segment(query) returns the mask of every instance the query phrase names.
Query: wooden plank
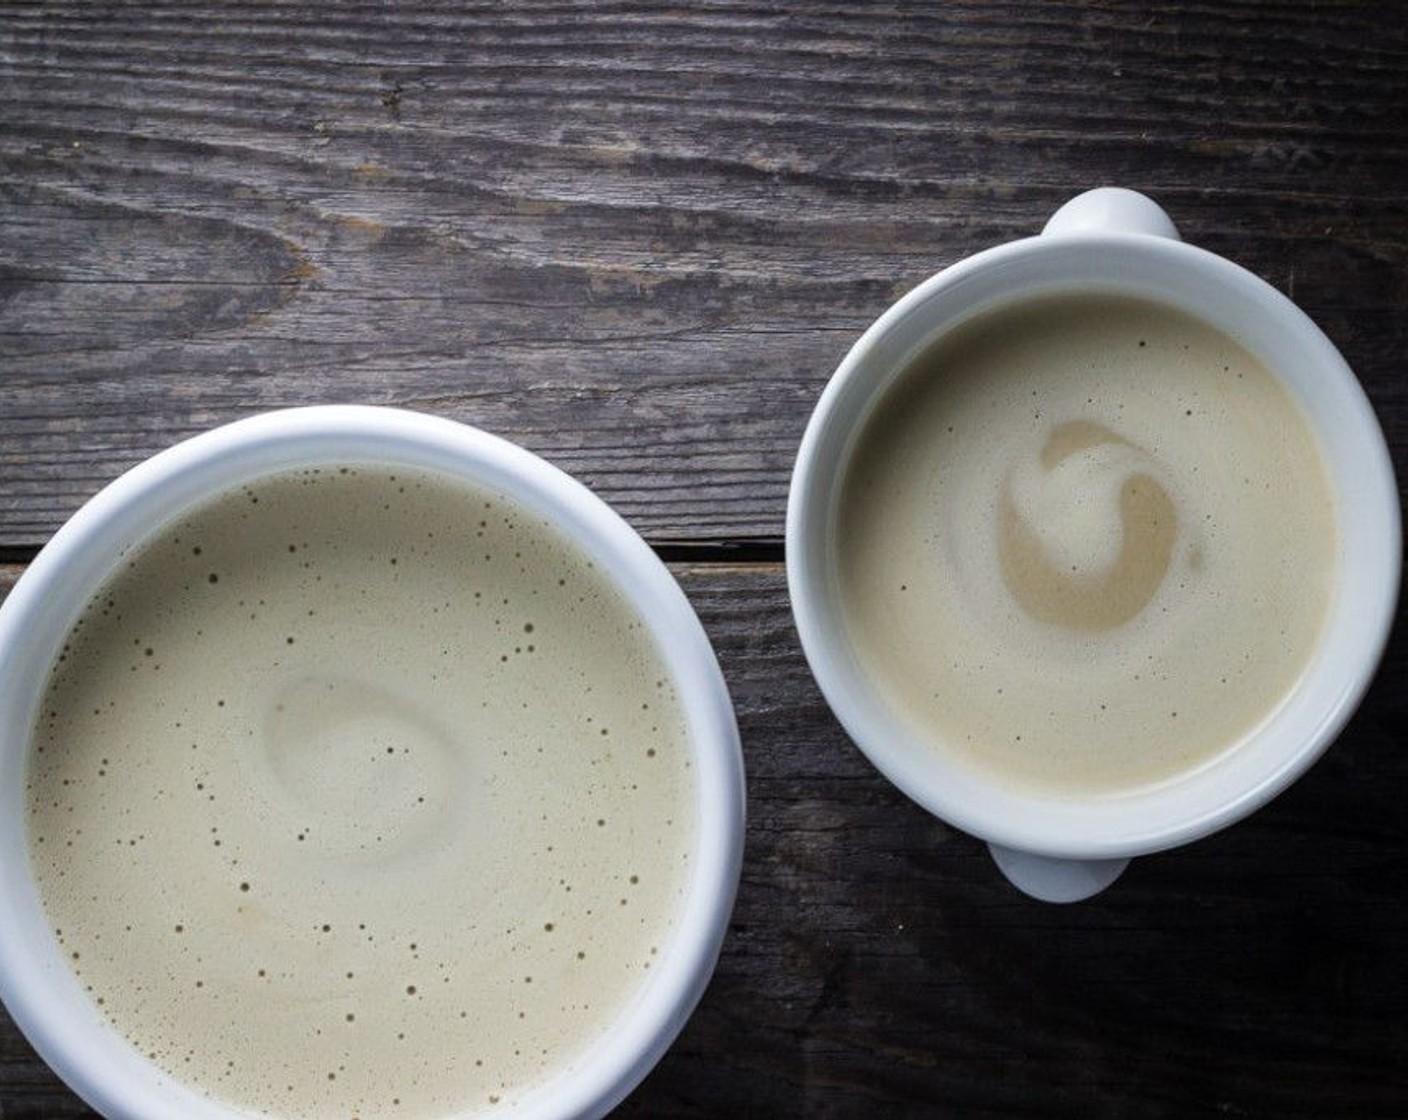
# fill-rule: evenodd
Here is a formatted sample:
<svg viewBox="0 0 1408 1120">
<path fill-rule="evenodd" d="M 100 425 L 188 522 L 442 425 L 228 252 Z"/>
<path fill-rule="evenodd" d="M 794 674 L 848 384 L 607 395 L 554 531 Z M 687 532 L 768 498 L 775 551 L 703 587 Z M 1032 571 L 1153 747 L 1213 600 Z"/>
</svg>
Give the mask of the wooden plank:
<svg viewBox="0 0 1408 1120">
<path fill-rule="evenodd" d="M 1147 189 L 1169 207 L 1189 240 L 1235 257 L 1302 302 L 1346 352 L 1394 432 L 1408 421 L 1401 369 L 1408 295 L 1404 105 L 1408 100 L 1408 42 L 1395 5 L 993 4 L 913 6 L 579 3 L 501 5 L 439 2 L 396 6 L 281 3 L 242 9 L 12 3 L 0 15 L 0 549 L 33 549 L 89 494 L 135 461 L 184 436 L 259 409 L 333 400 L 407 405 L 483 425 L 533 448 L 590 483 L 654 540 L 778 539 L 791 460 L 814 397 L 853 339 L 891 301 L 932 271 L 981 248 L 1032 232 L 1071 193 L 1107 181 Z"/>
<path fill-rule="evenodd" d="M 793 633 L 782 572 L 776 565 L 675 567 L 715 643 L 737 707 L 749 776 L 749 821 L 741 890 L 718 973 L 683 1035 L 619 1115 L 817 1117 L 1058 1115 L 1138 1118 L 1219 1114 L 1274 1117 L 1401 1116 L 1408 1107 L 1408 963 L 1405 789 L 1408 644 L 1396 637 L 1380 681 L 1338 745 L 1287 794 L 1239 826 L 1177 852 L 1140 859 L 1113 889 L 1091 902 L 1061 908 L 1030 902 L 1004 884 L 978 843 L 934 820 L 892 789 L 850 744 L 817 694 Z M 0 1116 L 15 1120 L 86 1115 L 0 1017 Z"/>
</svg>

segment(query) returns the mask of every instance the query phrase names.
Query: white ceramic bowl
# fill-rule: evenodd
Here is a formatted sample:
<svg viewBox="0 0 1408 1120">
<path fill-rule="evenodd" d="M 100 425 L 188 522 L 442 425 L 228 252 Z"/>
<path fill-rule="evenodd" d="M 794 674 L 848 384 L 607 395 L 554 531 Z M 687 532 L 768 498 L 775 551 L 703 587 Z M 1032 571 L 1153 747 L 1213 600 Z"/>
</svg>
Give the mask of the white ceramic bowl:
<svg viewBox="0 0 1408 1120">
<path fill-rule="evenodd" d="M 1024 891 L 1052 901 L 1074 901 L 1108 885 L 1132 856 L 1180 845 L 1221 828 L 1261 806 L 1307 769 L 1342 729 L 1373 677 L 1394 615 L 1402 559 L 1398 493 L 1384 437 L 1362 388 L 1331 342 L 1291 301 L 1244 268 L 1181 241 L 1171 220 L 1153 201 L 1130 191 L 1102 187 L 1066 204 L 1039 235 L 979 253 L 929 278 L 888 310 L 855 344 L 826 386 L 803 437 L 790 489 L 786 544 L 788 584 L 801 643 L 824 696 L 856 744 L 899 788 L 935 815 L 992 844 L 1000 866 Z M 1037 796 L 982 779 L 912 732 L 886 707 L 848 644 L 835 588 L 831 548 L 838 487 L 855 436 L 877 400 L 913 357 L 945 332 L 990 309 L 1071 291 L 1138 295 L 1182 309 L 1222 330 L 1260 358 L 1302 403 L 1323 445 L 1340 516 L 1339 579 L 1327 627 L 1299 684 L 1279 708 L 1215 762 L 1163 785 L 1123 796 L 1084 800 Z"/>
<path fill-rule="evenodd" d="M 0 984 L 0 998 L 38 1052 L 79 1095 L 106 1117 L 148 1120 L 227 1120 L 242 1113 L 203 1097 L 162 1072 L 106 1024 L 63 959 L 31 876 L 25 826 L 24 777 L 30 735 L 50 667 L 73 623 L 123 551 L 196 502 L 263 474 L 331 462 L 374 462 L 436 471 L 499 490 L 555 524 L 615 582 L 653 633 L 676 687 L 692 743 L 698 821 L 690 882 L 675 931 L 638 998 L 571 1070 L 494 1113 L 517 1118 L 600 1117 L 623 1099 L 665 1053 L 699 1000 L 717 962 L 740 872 L 744 817 L 744 779 L 736 722 L 722 676 L 704 631 L 676 582 L 644 541 L 600 499 L 558 469 L 511 443 L 452 421 L 394 409 L 326 405 L 264 414 L 196 436 L 138 465 L 95 496 L 52 538 L 0 607 Z"/>
</svg>

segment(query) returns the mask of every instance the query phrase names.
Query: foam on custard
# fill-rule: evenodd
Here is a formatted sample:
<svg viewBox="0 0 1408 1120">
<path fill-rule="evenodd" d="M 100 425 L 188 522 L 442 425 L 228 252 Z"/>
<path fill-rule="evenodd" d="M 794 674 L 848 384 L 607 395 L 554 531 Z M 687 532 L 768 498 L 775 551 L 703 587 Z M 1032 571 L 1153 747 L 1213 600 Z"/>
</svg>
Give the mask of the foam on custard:
<svg viewBox="0 0 1408 1120">
<path fill-rule="evenodd" d="M 1313 431 L 1288 392 L 1253 356 L 1227 336 L 1173 309 L 1127 298 L 1074 295 L 981 316 L 924 353 L 882 400 L 858 437 L 834 526 L 837 583 L 849 629 L 877 686 L 925 736 L 937 739 L 967 764 L 1034 791 L 1116 791 L 1158 783 L 1215 755 L 1272 711 L 1303 669 L 1326 617 L 1336 562 L 1336 521 L 1328 477 Z"/>
<path fill-rule="evenodd" d="M 617 590 L 555 530 L 503 497 L 415 471 L 352 466 L 275 475 L 193 511 L 128 559 L 81 618 L 56 666 L 35 733 L 28 785 L 30 852 L 45 905 L 71 963 L 106 1017 L 146 1055 L 197 1090 L 261 1113 L 291 1117 L 445 1116 L 504 1104 L 574 1061 L 639 987 L 668 936 L 685 883 L 694 822 L 684 719 L 652 640 Z"/>
</svg>

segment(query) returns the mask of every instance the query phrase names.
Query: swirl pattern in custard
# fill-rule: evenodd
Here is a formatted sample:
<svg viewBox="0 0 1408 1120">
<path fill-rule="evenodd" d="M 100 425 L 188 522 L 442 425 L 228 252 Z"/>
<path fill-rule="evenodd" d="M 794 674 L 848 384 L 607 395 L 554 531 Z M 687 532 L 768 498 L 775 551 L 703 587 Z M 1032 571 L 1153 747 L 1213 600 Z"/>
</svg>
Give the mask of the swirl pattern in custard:
<svg viewBox="0 0 1408 1120">
<path fill-rule="evenodd" d="M 1256 358 L 1227 335 L 1177 310 L 1124 296 L 1058 296 L 981 316 L 941 339 L 900 375 L 867 417 L 851 450 L 833 526 L 836 582 L 848 631 L 875 687 L 915 730 L 963 764 L 1029 790 L 1053 794 L 1117 793 L 1165 781 L 1216 756 L 1272 712 L 1300 675 L 1315 645 L 1328 609 L 1337 561 L 1337 527 L 1331 488 L 1316 437 L 1290 393 Z"/>
</svg>

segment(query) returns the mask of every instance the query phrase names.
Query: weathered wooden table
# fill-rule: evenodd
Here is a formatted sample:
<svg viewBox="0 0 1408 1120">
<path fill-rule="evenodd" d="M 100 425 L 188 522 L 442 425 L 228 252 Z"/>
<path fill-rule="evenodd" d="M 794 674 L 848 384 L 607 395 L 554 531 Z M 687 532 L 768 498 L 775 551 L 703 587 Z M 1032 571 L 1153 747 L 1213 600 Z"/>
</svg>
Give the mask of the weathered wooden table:
<svg viewBox="0 0 1408 1120">
<path fill-rule="evenodd" d="M 1000 880 L 981 845 L 906 802 L 854 750 L 818 695 L 797 644 L 786 599 L 781 539 L 789 465 L 812 403 L 850 342 L 886 305 L 929 273 L 981 248 L 1033 232 L 1073 192 L 1107 182 L 1145 189 L 1168 208 L 1188 240 L 1237 259 L 1297 300 L 1338 344 L 1374 399 L 1403 473 L 1408 437 L 1408 19 L 1400 5 L 1041 3 L 935 5 L 431 3 L 195 9 L 5 3 L 0 21 L 0 593 L 80 501 L 142 457 L 211 425 L 271 407 L 329 401 L 390 403 L 472 422 L 520 442 L 594 486 L 670 560 L 714 639 L 738 709 L 750 780 L 747 854 L 735 917 L 712 988 L 672 1051 L 620 1112 L 628 1116 L 1408 1116 L 1408 643 L 1397 633 L 1375 689 L 1337 747 L 1290 792 L 1243 824 L 1185 850 L 1140 860 L 1106 896 L 1067 909 L 1028 902 Z M 0 1014 L 0 1119 L 87 1115 Z"/>
</svg>

